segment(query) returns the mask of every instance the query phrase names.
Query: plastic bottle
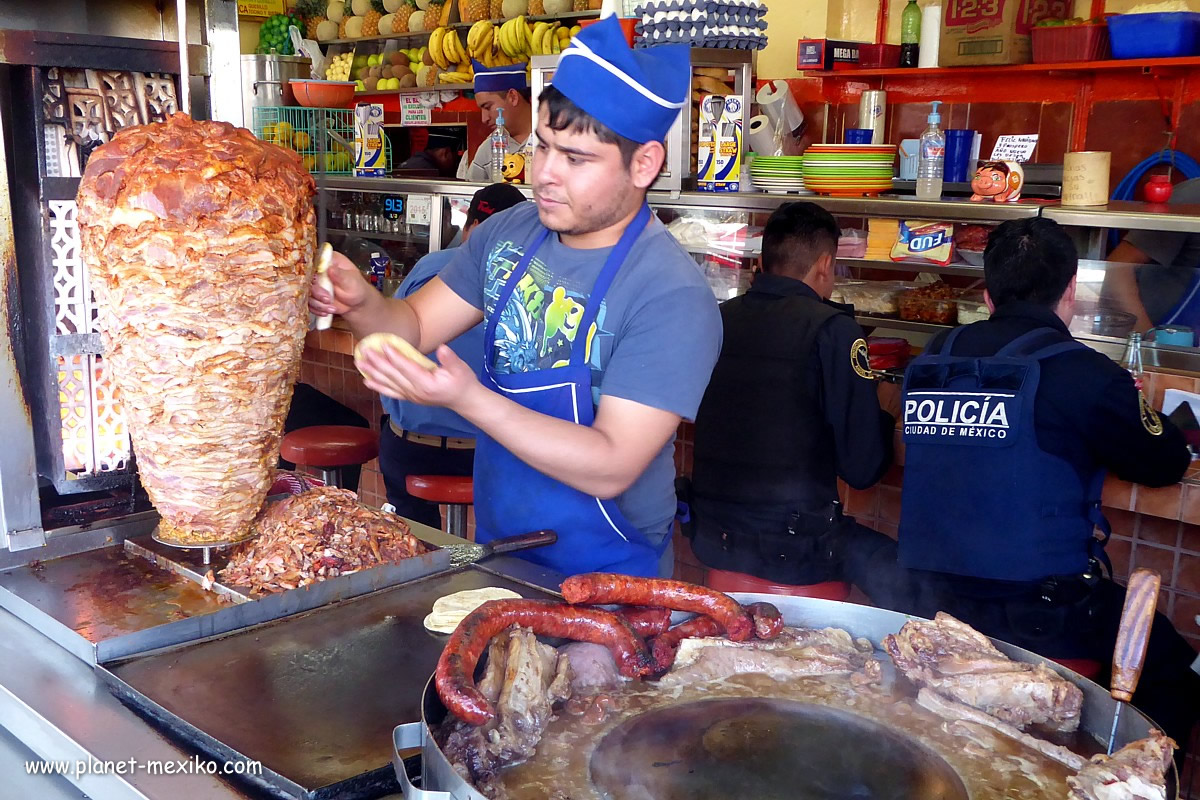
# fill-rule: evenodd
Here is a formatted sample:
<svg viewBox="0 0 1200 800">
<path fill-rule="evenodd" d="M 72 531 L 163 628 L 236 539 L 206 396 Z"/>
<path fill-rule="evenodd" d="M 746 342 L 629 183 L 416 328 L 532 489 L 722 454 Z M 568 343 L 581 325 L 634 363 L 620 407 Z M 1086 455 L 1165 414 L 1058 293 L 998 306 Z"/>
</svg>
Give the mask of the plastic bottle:
<svg viewBox="0 0 1200 800">
<path fill-rule="evenodd" d="M 940 128 L 941 117 L 938 109 L 941 101 L 932 101 L 932 111 L 928 117 L 928 126 L 921 136 L 918 151 L 919 156 L 916 189 L 917 200 L 938 200 L 942 197 L 945 151 L 945 134 Z"/>
<path fill-rule="evenodd" d="M 499 109 L 495 130 L 491 134 L 490 182 L 497 183 L 504 181 L 503 173 L 505 160 L 508 154 L 508 134 L 504 124 L 503 109 Z"/>
<path fill-rule="evenodd" d="M 915 0 L 909 0 L 901 15 L 901 34 L 900 67 L 917 67 L 919 62 L 919 46 L 921 27 L 922 13 L 920 8 Z"/>
</svg>

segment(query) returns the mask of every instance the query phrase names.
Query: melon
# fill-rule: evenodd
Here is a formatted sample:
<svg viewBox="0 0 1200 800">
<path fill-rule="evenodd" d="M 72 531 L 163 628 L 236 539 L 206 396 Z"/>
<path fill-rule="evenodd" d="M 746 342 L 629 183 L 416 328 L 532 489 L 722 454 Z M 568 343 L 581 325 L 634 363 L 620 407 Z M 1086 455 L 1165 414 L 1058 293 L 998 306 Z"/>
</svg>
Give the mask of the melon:
<svg viewBox="0 0 1200 800">
<path fill-rule="evenodd" d="M 354 16 L 365 16 L 371 9 L 371 4 L 370 0 L 352 0 L 351 5 Z"/>
<path fill-rule="evenodd" d="M 347 21 L 346 28 L 346 34 L 347 38 L 359 38 L 363 36 L 363 26 L 365 21 L 364 17 L 358 16 L 353 16 Z"/>
<path fill-rule="evenodd" d="M 544 0 L 545 13 L 548 15 L 556 15 L 565 14 L 571 12 L 573 7 L 573 0 Z"/>
<path fill-rule="evenodd" d="M 329 3 L 326 15 L 327 19 L 335 23 L 341 23 L 345 14 L 345 8 L 344 3 L 340 0 L 335 0 Z"/>
<path fill-rule="evenodd" d="M 386 12 L 390 13 L 394 13 L 399 10 L 401 6 L 405 4 L 405 0 L 384 0 L 383 4 Z"/>
<path fill-rule="evenodd" d="M 393 33 L 393 21 L 395 18 L 395 14 L 389 13 L 382 16 L 379 21 L 378 26 L 380 35 L 388 35 Z"/>
<path fill-rule="evenodd" d="M 431 0 L 416 0 L 416 4 L 419 10 L 423 11 L 428 9 L 431 2 Z M 410 20 L 410 30 L 419 30 L 418 27 L 412 25 Z"/>
<path fill-rule="evenodd" d="M 528 0 L 503 0 L 502 7 L 502 13 L 504 18 L 508 19 L 527 14 L 529 5 Z"/>
<path fill-rule="evenodd" d="M 409 31 L 418 31 L 423 30 L 425 12 L 421 10 L 418 10 L 411 15 L 409 19 Z"/>
<path fill-rule="evenodd" d="M 316 33 L 318 41 L 329 41 L 338 38 L 338 23 L 331 20 L 323 20 L 318 24 Z"/>
</svg>

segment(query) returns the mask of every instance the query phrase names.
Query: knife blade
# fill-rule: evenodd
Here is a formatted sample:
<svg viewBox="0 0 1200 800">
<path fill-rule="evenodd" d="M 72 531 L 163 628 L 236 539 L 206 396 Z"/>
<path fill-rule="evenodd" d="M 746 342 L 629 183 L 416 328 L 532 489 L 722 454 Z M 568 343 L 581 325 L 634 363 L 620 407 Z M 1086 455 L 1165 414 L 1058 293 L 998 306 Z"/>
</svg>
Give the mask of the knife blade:
<svg viewBox="0 0 1200 800">
<path fill-rule="evenodd" d="M 1158 572 L 1143 568 L 1134 570 L 1129 579 L 1112 662 L 1111 696 L 1117 701 L 1106 754 L 1112 755 L 1122 709 L 1132 698 L 1138 684 L 1146 655 L 1149 636 L 1162 580 Z"/>
</svg>

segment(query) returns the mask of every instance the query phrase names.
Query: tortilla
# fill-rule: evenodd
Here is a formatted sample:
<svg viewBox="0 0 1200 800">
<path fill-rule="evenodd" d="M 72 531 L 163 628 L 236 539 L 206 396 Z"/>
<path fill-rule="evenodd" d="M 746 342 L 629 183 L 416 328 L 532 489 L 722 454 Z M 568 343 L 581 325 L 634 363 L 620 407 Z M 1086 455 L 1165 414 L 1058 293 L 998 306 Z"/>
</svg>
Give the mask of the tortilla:
<svg viewBox="0 0 1200 800">
<path fill-rule="evenodd" d="M 419 351 L 410 342 L 395 334 L 387 332 L 376 332 L 365 337 L 356 345 L 354 354 L 357 361 L 364 350 L 382 351 L 385 345 L 389 347 L 426 370 L 433 371 L 437 368 L 437 364 Z"/>
<path fill-rule="evenodd" d="M 517 598 L 521 596 L 511 590 L 495 587 L 486 587 L 477 589 L 459 591 L 439 598 L 435 602 L 431 612 L 424 620 L 424 626 L 430 631 L 448 634 L 452 633 L 461 621 L 469 614 L 485 602 L 492 600 Z"/>
</svg>

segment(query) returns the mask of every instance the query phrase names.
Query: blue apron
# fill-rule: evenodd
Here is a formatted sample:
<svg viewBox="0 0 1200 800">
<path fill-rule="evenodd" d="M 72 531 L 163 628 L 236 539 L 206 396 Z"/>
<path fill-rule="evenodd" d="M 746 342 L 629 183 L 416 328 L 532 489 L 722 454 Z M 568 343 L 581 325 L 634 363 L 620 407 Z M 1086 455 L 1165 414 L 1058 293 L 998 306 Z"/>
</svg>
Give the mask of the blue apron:
<svg viewBox="0 0 1200 800">
<path fill-rule="evenodd" d="M 540 529 L 554 529 L 559 536 L 557 544 L 522 553 L 521 557 L 566 574 L 593 571 L 607 571 L 643 576 L 658 576 L 658 560 L 670 537 L 657 548 L 618 511 L 615 501 L 591 497 L 554 479 L 523 462 L 489 436 L 482 434 L 477 438 L 474 472 L 476 539 L 481 542 Z M 587 354 L 590 332 L 609 287 L 650 218 L 650 208 L 644 205 L 611 251 L 589 295 L 567 366 L 510 374 L 496 374 L 493 355 L 497 323 L 540 246 L 546 241 L 551 232 L 544 228 L 527 247 L 522 259 L 506 280 L 486 325 L 484 341 L 488 352 L 480 375 L 483 384 L 530 410 L 587 427 L 594 422 L 591 375 Z"/>
<path fill-rule="evenodd" d="M 903 395 L 903 434 L 906 447 L 903 503 L 898 537 L 900 562 L 905 567 L 994 580 L 1028 581 L 1087 572 L 1090 557 L 1103 558 L 1103 544 L 1094 538 L 1093 529 L 1109 530 L 1099 508 L 1104 469 L 1082 476 L 1077 466 L 1039 448 L 1035 426 L 1035 403 L 1042 360 L 1083 346 L 1080 342 L 1057 342 L 1038 347 L 1053 331 L 1045 327 L 1020 336 L 991 357 L 952 356 L 950 351 L 963 328 L 958 328 L 947 337 L 940 351 L 915 358 L 906 371 Z"/>
<path fill-rule="evenodd" d="M 1155 325 L 1180 325 L 1190 327 L 1194 330 L 1200 329 L 1200 270 L 1193 276 L 1188 286 L 1174 306 L 1162 319 L 1155 321 Z"/>
</svg>

